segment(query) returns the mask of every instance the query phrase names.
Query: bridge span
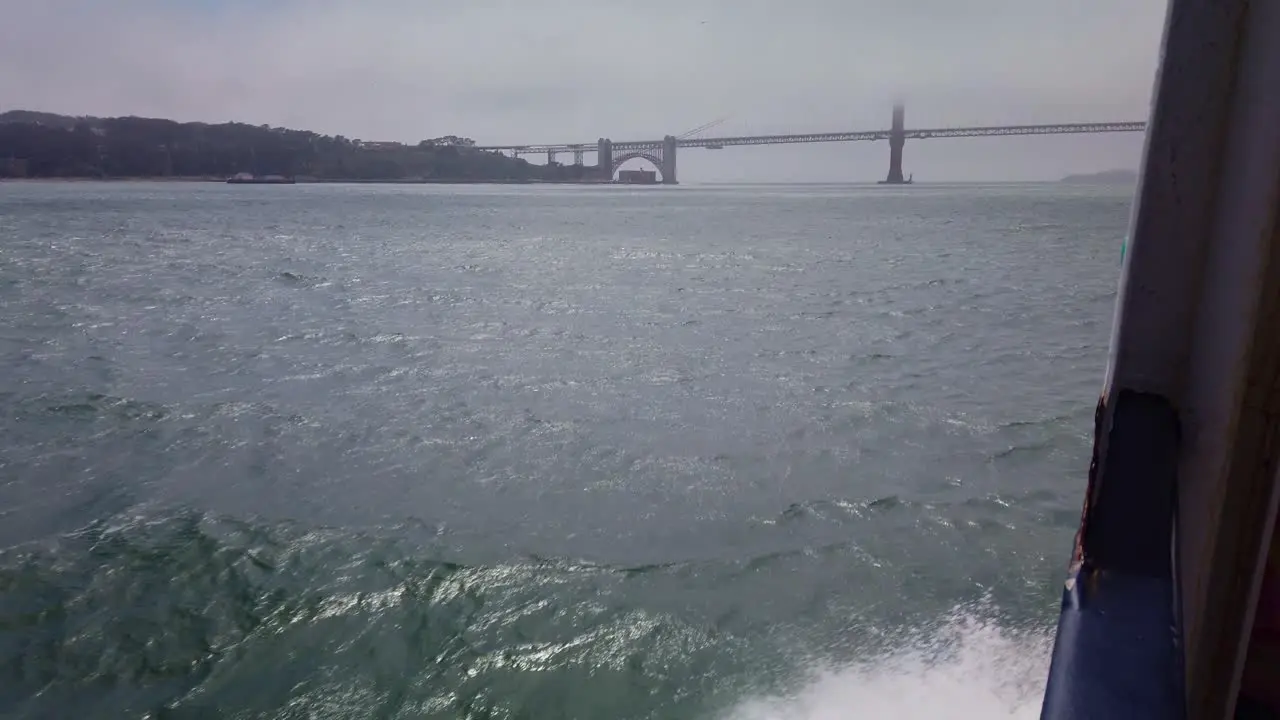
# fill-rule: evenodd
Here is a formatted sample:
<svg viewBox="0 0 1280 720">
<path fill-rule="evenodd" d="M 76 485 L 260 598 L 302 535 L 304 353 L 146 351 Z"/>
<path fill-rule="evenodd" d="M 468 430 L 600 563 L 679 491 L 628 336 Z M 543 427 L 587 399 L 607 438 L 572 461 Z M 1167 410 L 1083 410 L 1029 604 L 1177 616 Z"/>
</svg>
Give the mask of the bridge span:
<svg viewBox="0 0 1280 720">
<path fill-rule="evenodd" d="M 638 158 L 646 160 L 657 168 L 665 185 L 678 183 L 676 158 L 678 148 L 698 148 L 718 150 L 726 147 L 812 143 L 873 141 L 888 140 L 890 145 L 889 171 L 883 184 L 905 184 L 902 166 L 903 148 L 907 139 L 1080 134 L 1144 132 L 1147 124 L 1141 121 L 910 129 L 905 129 L 903 104 L 896 104 L 893 109 L 892 125 L 888 129 L 867 131 L 712 137 L 677 137 L 669 135 L 661 139 L 616 142 L 602 137 L 594 143 L 571 143 L 475 146 L 477 150 L 509 153 L 513 156 L 543 154 L 553 163 L 559 153 L 573 153 L 575 164 L 582 164 L 585 152 L 596 152 L 601 181 L 611 181 L 622 163 Z"/>
</svg>

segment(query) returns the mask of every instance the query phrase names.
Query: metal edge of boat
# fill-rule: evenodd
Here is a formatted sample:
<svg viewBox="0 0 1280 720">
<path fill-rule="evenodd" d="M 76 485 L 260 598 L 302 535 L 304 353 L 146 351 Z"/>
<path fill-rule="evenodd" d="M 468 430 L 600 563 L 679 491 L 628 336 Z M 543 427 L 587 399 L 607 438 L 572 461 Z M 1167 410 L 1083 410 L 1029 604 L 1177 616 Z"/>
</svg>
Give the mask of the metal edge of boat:
<svg viewBox="0 0 1280 720">
<path fill-rule="evenodd" d="M 1280 3 L 1243 0 L 1169 0 L 1139 183 L 1122 270 L 1109 361 L 1095 420 L 1094 448 L 1081 520 L 1068 573 L 1041 715 L 1043 720 L 1227 718 L 1233 715 L 1267 546 L 1277 509 L 1276 457 L 1280 455 L 1280 247 L 1276 221 L 1280 206 L 1280 83 Z"/>
</svg>

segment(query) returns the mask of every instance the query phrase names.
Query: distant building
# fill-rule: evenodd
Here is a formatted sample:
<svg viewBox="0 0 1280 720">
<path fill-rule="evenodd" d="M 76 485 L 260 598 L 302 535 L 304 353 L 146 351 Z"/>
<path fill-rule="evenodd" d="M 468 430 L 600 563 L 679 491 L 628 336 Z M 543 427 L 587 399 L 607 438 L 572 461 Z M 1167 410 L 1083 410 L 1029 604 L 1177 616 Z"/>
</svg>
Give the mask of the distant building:
<svg viewBox="0 0 1280 720">
<path fill-rule="evenodd" d="M 28 162 L 26 159 L 12 158 L 0 158 L 0 177 L 23 178 L 27 176 L 28 166 Z"/>
<path fill-rule="evenodd" d="M 634 170 L 623 170 L 619 172 L 619 182 L 631 184 L 656 184 L 657 180 L 657 175 L 655 171 L 640 169 Z"/>
<path fill-rule="evenodd" d="M 395 150 L 404 148 L 405 144 L 398 142 L 371 142 L 358 141 L 358 144 L 361 148 L 371 150 Z"/>
</svg>

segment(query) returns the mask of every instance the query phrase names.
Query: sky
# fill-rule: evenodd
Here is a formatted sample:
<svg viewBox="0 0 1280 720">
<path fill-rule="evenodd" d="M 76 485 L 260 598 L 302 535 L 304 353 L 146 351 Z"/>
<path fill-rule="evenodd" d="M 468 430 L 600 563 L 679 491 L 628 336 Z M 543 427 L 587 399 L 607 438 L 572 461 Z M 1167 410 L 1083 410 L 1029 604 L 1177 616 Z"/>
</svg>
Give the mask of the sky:
<svg viewBox="0 0 1280 720">
<path fill-rule="evenodd" d="M 1144 120 L 1147 116 L 1167 0 L 110 0 L 0 0 L 0 108 L 105 116 L 136 115 L 216 122 L 232 120 L 305 129 L 367 140 L 413 141 L 450 134 L 472 137 L 482 144 L 617 141 L 677 135 L 717 118 L 728 118 L 714 133 L 729 135 L 887 128 L 894 98 L 905 100 L 907 127 Z M 904 169 L 920 180 L 1028 180 L 1138 165 L 1142 134 L 907 141 Z M 682 151 L 681 182 L 819 182 L 876 180 L 887 171 L 887 142 Z"/>
</svg>

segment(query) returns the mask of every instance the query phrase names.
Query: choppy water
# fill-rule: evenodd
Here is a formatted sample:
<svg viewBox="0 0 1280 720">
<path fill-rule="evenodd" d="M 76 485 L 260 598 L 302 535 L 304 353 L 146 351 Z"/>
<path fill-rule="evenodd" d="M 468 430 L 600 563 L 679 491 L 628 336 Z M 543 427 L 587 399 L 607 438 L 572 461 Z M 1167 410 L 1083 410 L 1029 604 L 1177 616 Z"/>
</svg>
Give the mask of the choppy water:
<svg viewBox="0 0 1280 720">
<path fill-rule="evenodd" d="M 945 187 L 469 188 L 9 183 L 0 189 L 0 717 L 22 718 L 904 718 L 1037 716 L 1059 588 L 1083 493 L 1092 409 L 1102 379 L 1129 189 L 1044 186 Z"/>
</svg>

